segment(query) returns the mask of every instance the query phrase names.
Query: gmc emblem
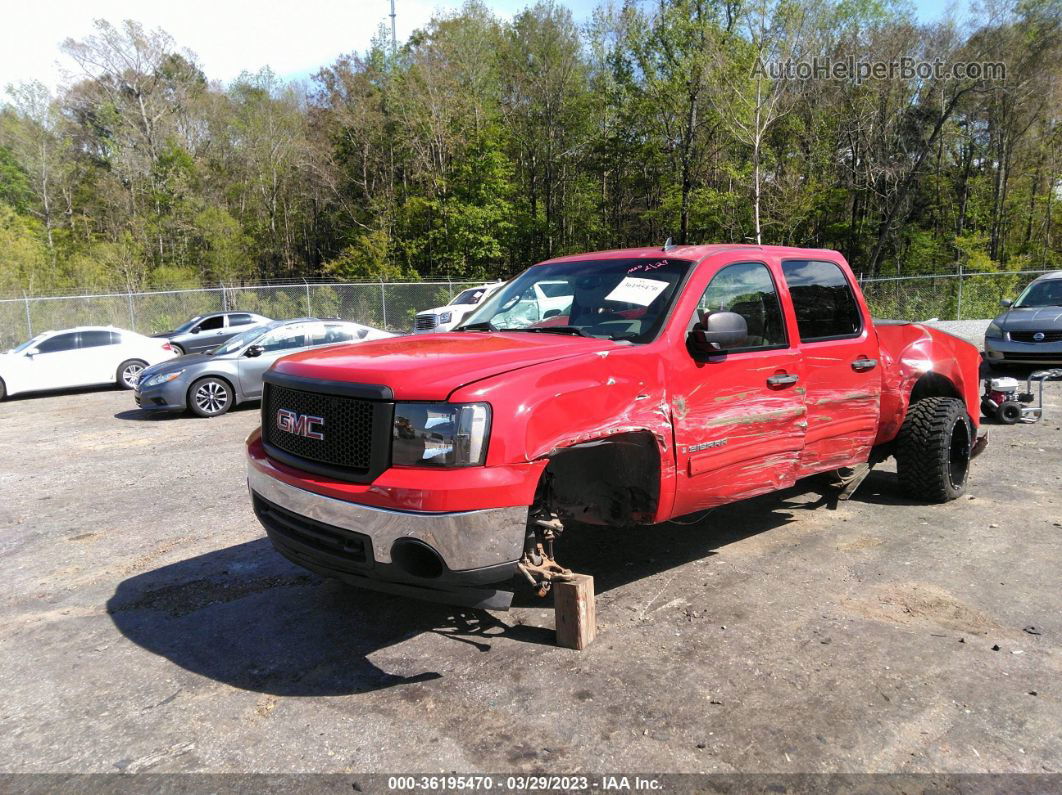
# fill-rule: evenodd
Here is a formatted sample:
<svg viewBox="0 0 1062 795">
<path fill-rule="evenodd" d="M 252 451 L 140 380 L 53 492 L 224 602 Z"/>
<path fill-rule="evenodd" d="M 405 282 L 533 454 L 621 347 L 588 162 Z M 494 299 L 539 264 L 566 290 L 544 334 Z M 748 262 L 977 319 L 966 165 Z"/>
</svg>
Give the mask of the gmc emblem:
<svg viewBox="0 0 1062 795">
<path fill-rule="evenodd" d="M 276 424 L 279 430 L 296 435 L 317 440 L 324 440 L 323 432 L 316 430 L 315 426 L 321 426 L 325 424 L 324 418 L 317 416 L 299 414 L 287 409 L 278 409 L 276 417 Z"/>
</svg>

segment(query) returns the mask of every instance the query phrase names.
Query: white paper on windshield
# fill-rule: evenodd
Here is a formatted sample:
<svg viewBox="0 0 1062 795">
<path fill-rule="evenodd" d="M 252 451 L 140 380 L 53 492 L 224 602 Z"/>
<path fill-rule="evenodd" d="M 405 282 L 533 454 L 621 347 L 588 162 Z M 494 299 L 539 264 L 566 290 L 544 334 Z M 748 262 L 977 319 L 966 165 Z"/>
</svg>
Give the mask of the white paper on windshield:
<svg viewBox="0 0 1062 795">
<path fill-rule="evenodd" d="M 606 298 L 606 300 L 634 304 L 641 306 L 647 306 L 669 285 L 664 281 L 628 276 L 623 279 Z"/>
</svg>

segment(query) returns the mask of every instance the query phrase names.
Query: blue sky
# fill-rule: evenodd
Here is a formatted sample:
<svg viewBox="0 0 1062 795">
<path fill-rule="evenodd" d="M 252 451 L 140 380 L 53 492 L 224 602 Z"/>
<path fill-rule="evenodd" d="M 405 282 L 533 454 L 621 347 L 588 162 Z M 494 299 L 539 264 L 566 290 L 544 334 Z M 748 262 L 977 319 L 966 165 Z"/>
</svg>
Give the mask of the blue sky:
<svg viewBox="0 0 1062 795">
<path fill-rule="evenodd" d="M 115 23 L 133 17 L 149 28 L 161 27 L 173 35 L 178 45 L 192 50 L 209 78 L 230 81 L 243 70 L 254 71 L 268 64 L 277 74 L 290 79 L 307 77 L 342 53 L 365 50 L 379 25 L 388 23 L 389 0 L 164 0 L 40 0 L 34 3 L 11 2 L 5 10 L 5 25 L 0 30 L 0 89 L 11 83 L 39 80 L 53 89 L 66 80 L 78 76 L 72 63 L 59 53 L 59 45 L 65 37 L 81 38 L 92 32 L 92 18 L 105 18 Z M 459 9 L 462 0 L 396 0 L 398 37 L 402 39 L 427 22 L 435 11 Z M 919 0 L 914 6 L 921 22 L 940 18 L 955 0 Z M 530 0 L 486 0 L 487 5 L 500 17 L 510 17 L 528 5 Z M 600 0 L 567 0 L 566 4 L 580 22 L 588 19 Z M 958 9 L 966 8 L 968 0 L 958 0 Z"/>
</svg>

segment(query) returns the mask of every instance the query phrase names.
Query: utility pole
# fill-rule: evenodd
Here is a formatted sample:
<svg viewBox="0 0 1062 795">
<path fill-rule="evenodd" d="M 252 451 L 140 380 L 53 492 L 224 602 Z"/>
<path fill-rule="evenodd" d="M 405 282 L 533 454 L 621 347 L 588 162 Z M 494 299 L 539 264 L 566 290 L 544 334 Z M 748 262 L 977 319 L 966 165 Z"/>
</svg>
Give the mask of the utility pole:
<svg viewBox="0 0 1062 795">
<path fill-rule="evenodd" d="M 389 16 L 391 20 L 392 48 L 392 55 L 395 55 L 397 50 L 396 27 L 395 0 L 390 0 L 391 11 Z"/>
</svg>

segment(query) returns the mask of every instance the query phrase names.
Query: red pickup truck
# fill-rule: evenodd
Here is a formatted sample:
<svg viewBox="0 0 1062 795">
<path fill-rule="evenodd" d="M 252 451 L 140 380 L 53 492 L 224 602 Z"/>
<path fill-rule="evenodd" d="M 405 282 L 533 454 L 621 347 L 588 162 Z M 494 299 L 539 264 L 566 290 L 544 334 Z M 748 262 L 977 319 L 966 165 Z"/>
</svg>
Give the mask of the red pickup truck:
<svg viewBox="0 0 1062 795">
<path fill-rule="evenodd" d="M 936 503 L 956 498 L 965 488 L 970 461 L 988 439 L 978 438 L 980 353 L 973 345 L 920 324 L 873 322 L 849 266 L 836 251 L 763 246 L 713 245 L 617 250 L 556 258 L 531 267 L 496 291 L 453 332 L 368 342 L 301 353 L 279 360 L 266 375 L 261 428 L 248 438 L 248 482 L 255 512 L 278 551 L 302 567 L 361 586 L 466 606 L 508 608 L 514 582 L 528 581 L 541 592 L 566 571 L 554 560 L 553 545 L 568 521 L 621 526 L 650 525 L 792 485 L 800 477 L 832 472 L 849 481 L 890 455 L 896 458 L 900 486 L 910 495 Z"/>
</svg>

